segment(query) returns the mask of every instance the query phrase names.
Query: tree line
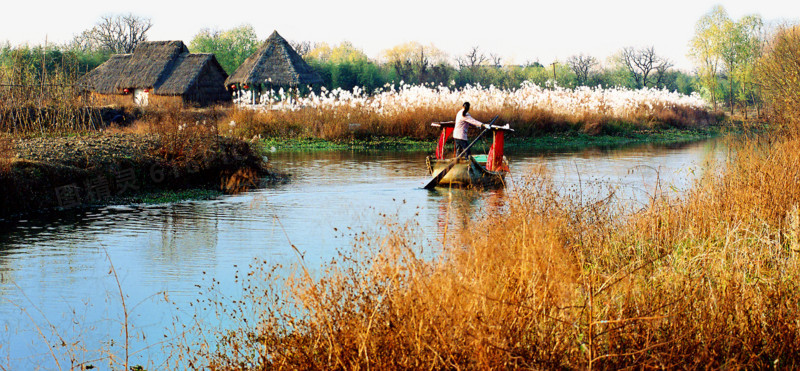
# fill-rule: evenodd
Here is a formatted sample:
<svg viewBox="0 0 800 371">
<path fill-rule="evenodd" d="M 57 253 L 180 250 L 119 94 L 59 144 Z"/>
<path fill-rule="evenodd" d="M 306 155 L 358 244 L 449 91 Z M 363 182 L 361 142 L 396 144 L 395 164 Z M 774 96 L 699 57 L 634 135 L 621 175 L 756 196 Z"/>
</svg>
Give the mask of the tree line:
<svg viewBox="0 0 800 371">
<path fill-rule="evenodd" d="M 455 88 L 477 84 L 507 88 L 519 87 L 522 82 L 527 80 L 543 86 L 559 86 L 569 88 L 580 86 L 616 86 L 636 89 L 644 87 L 661 88 L 688 94 L 696 90 L 696 78 L 681 71 L 672 69 L 672 62 L 656 54 L 653 47 L 635 48 L 631 47 L 625 48 L 603 65 L 596 58 L 582 54 L 570 57 L 565 61 L 544 65 L 536 61 L 519 64 L 506 64 L 496 53 L 486 52 L 476 45 L 464 53 L 453 58 L 432 44 L 426 45 L 416 42 L 403 43 L 383 51 L 378 58 L 370 58 L 359 48 L 347 41 L 334 45 L 304 41 L 292 41 L 292 46 L 322 77 L 325 87 L 329 89 L 340 88 L 349 90 L 358 86 L 369 92 L 389 84 L 402 83 L 450 86 Z M 214 53 L 225 70 L 231 73 L 262 44 L 251 25 L 243 25 L 227 30 L 202 29 L 189 43 L 189 48 L 194 52 Z"/>
<path fill-rule="evenodd" d="M 761 101 L 758 85 L 753 74 L 766 37 L 763 21 L 757 16 L 746 16 L 739 20 L 731 20 L 722 6 L 716 6 L 698 21 L 689 54 L 695 63 L 696 70 L 691 74 L 674 69 L 672 61 L 658 54 L 653 46 L 623 48 L 603 63 L 593 56 L 580 53 L 546 65 L 533 60 L 520 64 L 505 63 L 500 56 L 475 46 L 460 55 L 451 56 L 431 44 L 408 42 L 384 50 L 378 58 L 370 58 L 360 49 L 347 41 L 334 45 L 304 41 L 290 42 L 296 51 L 319 73 L 327 89 L 361 87 L 368 93 L 389 84 L 405 83 L 448 86 L 455 88 L 477 84 L 515 89 L 525 80 L 544 86 L 559 86 L 569 88 L 584 86 L 624 87 L 635 89 L 646 87 L 667 89 L 687 94 L 698 91 L 715 106 L 723 102 L 733 111 L 734 107 L 758 107 Z M 63 45 L 13 46 L 6 42 L 0 49 L 0 73 L 6 77 L 17 75 L 33 77 L 65 69 L 78 75 L 93 69 L 116 53 L 131 53 L 139 42 L 145 41 L 152 24 L 151 19 L 130 14 L 103 16 L 98 22 Z M 187 44 L 192 52 L 214 53 L 223 68 L 230 74 L 262 44 L 252 25 L 243 25 L 226 30 L 202 29 Z"/>
<path fill-rule="evenodd" d="M 70 42 L 63 44 L 46 44 L 37 46 L 23 45 L 12 46 L 8 41 L 0 45 L 0 85 L 25 85 L 46 83 L 51 81 L 53 76 L 60 76 L 59 82 L 73 81 L 108 60 L 112 54 L 131 53 L 139 42 L 147 40 L 147 33 L 152 26 L 151 19 L 130 14 L 102 16 L 96 24 L 77 35 Z"/>
</svg>

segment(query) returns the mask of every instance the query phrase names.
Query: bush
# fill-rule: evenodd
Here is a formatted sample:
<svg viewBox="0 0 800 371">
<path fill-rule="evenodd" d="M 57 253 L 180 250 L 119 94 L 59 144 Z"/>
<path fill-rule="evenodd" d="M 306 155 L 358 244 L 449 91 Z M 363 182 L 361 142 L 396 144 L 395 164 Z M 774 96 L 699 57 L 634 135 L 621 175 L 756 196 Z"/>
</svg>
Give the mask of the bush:
<svg viewBox="0 0 800 371">
<path fill-rule="evenodd" d="M 757 78 L 760 82 L 767 103 L 772 111 L 772 121 L 786 129 L 796 132 L 800 130 L 800 63 L 800 26 L 779 29 L 769 43 L 766 50 L 757 67 Z"/>
</svg>

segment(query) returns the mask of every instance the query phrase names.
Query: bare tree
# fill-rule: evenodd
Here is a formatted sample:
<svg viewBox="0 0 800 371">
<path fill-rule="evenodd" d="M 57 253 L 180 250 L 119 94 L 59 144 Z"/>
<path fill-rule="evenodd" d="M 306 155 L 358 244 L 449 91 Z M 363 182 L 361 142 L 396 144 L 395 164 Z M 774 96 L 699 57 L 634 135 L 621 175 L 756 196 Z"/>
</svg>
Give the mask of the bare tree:
<svg viewBox="0 0 800 371">
<path fill-rule="evenodd" d="M 426 56 L 424 48 L 420 46 L 418 53 L 417 58 L 415 58 L 415 64 L 417 69 L 419 81 L 421 83 L 427 82 L 428 72 L 428 68 L 430 64 L 428 57 Z"/>
<path fill-rule="evenodd" d="M 112 53 L 131 53 L 140 42 L 148 40 L 146 34 L 152 26 L 152 21 L 148 18 L 141 17 L 131 14 L 125 15 L 111 15 L 103 16 L 92 29 L 86 30 L 73 39 L 73 46 L 82 50 L 95 49 L 104 49 Z"/>
<path fill-rule="evenodd" d="M 502 59 L 498 54 L 494 53 L 490 53 L 489 57 L 493 66 L 498 68 L 502 67 Z"/>
<path fill-rule="evenodd" d="M 662 87 L 666 82 L 667 74 L 668 70 L 674 66 L 673 62 L 670 60 L 665 58 L 661 58 L 659 64 L 655 66 L 655 75 L 656 79 L 655 86 L 658 87 Z"/>
<path fill-rule="evenodd" d="M 659 76 L 663 78 L 665 72 L 672 66 L 672 62 L 667 59 L 661 57 L 656 54 L 653 46 L 637 49 L 631 47 L 627 47 L 622 50 L 621 59 L 639 87 L 648 87 L 648 83 L 652 73 L 657 71 L 661 71 Z"/>
<path fill-rule="evenodd" d="M 313 44 L 309 41 L 291 41 L 290 44 L 295 51 L 303 58 L 305 58 L 309 52 L 313 49 Z"/>
<path fill-rule="evenodd" d="M 81 34 L 74 36 L 72 40 L 68 45 L 69 49 L 84 52 L 92 51 L 98 49 L 99 47 L 92 37 L 92 29 L 87 30 L 83 30 Z"/>
<path fill-rule="evenodd" d="M 484 53 L 480 51 L 478 46 L 473 46 L 470 51 L 463 56 L 456 58 L 457 63 L 460 69 L 466 67 L 472 69 L 476 68 L 488 60 Z"/>
<path fill-rule="evenodd" d="M 597 59 L 591 56 L 581 54 L 579 55 L 574 55 L 568 58 L 566 62 L 570 68 L 576 75 L 578 85 L 584 85 L 588 82 L 589 75 L 598 63 Z"/>
</svg>

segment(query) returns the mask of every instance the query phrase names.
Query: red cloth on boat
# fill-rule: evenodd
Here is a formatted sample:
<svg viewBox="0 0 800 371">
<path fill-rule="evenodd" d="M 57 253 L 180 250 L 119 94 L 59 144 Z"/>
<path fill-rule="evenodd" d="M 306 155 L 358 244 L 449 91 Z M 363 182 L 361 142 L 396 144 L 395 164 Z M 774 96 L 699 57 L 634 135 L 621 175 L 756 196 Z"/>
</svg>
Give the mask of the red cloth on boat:
<svg viewBox="0 0 800 371">
<path fill-rule="evenodd" d="M 438 143 L 435 155 L 436 155 L 436 159 L 442 159 L 446 158 L 444 152 L 444 147 L 447 140 L 453 132 L 454 128 L 450 127 L 445 127 L 441 132 Z"/>
<path fill-rule="evenodd" d="M 504 149 L 504 132 L 501 130 L 494 130 L 494 136 L 493 143 L 489 151 L 486 166 L 487 170 L 492 171 L 509 171 L 508 167 L 503 163 Z"/>
</svg>

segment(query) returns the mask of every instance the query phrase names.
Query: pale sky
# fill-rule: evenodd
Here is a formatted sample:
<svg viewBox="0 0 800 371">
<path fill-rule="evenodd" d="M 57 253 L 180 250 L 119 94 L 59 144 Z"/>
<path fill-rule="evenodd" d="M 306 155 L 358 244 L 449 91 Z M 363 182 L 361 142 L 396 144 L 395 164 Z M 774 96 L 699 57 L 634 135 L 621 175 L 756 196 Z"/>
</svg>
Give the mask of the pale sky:
<svg viewBox="0 0 800 371">
<path fill-rule="evenodd" d="M 402 0 L 389 2 L 361 0 L 235 1 L 177 1 L 155 0 L 118 1 L 110 0 L 65 1 L 7 0 L 0 11 L 0 41 L 38 45 L 47 40 L 52 43 L 67 42 L 75 35 L 92 26 L 101 16 L 129 12 L 152 19 L 154 25 L 148 34 L 150 40 L 181 40 L 188 43 L 201 28 L 226 29 L 248 23 L 253 25 L 262 40 L 276 29 L 285 39 L 297 41 L 326 42 L 333 45 L 348 40 L 372 58 L 377 58 L 383 50 L 408 41 L 433 44 L 453 57 L 464 54 L 473 46 L 479 46 L 482 51 L 502 55 L 504 63 L 521 64 L 529 60 L 547 64 L 580 53 L 590 54 L 602 61 L 625 46 L 654 46 L 657 54 L 673 59 L 677 68 L 691 70 L 692 66 L 686 55 L 696 22 L 716 4 L 722 4 L 733 19 L 750 14 L 759 14 L 766 20 L 795 20 L 800 18 L 800 1 L 794 0 L 679 0 L 669 1 L 629 0 L 586 1 L 570 0 L 526 1 L 494 0 L 473 1 Z"/>
</svg>

